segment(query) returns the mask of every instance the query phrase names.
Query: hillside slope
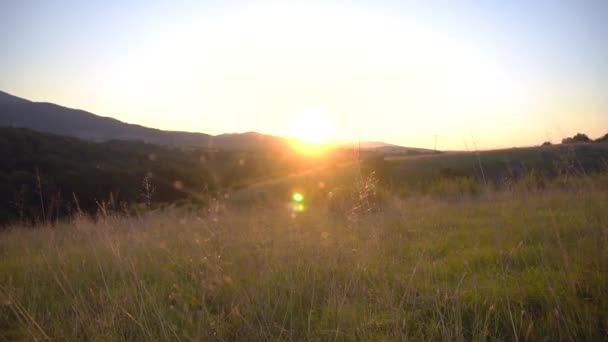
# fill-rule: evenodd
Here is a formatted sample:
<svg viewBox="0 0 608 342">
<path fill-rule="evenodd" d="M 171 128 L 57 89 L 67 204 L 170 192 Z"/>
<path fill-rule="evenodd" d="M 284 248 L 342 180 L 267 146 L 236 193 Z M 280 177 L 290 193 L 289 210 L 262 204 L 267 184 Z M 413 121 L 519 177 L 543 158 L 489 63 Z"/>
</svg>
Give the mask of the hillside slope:
<svg viewBox="0 0 608 342">
<path fill-rule="evenodd" d="M 287 141 L 282 138 L 251 132 L 239 134 L 224 134 L 216 136 L 200 133 L 161 130 L 123 122 L 112 118 L 100 116 L 86 111 L 64 107 L 56 104 L 40 102 L 32 102 L 0 91 L 0 126 L 26 128 L 42 132 L 68 136 L 98 142 L 113 140 L 135 140 L 155 144 L 186 147 L 200 147 L 212 149 L 250 150 L 263 149 L 283 149 L 287 147 Z"/>
<path fill-rule="evenodd" d="M 33 220 L 54 219 L 73 213 L 78 208 L 89 213 L 95 213 L 102 202 L 112 202 L 116 209 L 138 203 L 170 203 L 181 200 L 199 201 L 201 194 L 217 189 L 216 178 L 212 175 L 209 163 L 201 163 L 198 152 L 131 141 L 113 141 L 102 143 L 95 143 L 75 138 L 41 133 L 24 129 L 0 128 L 0 224 L 16 219 Z M 147 194 L 144 183 L 147 178 L 150 187 Z"/>
</svg>

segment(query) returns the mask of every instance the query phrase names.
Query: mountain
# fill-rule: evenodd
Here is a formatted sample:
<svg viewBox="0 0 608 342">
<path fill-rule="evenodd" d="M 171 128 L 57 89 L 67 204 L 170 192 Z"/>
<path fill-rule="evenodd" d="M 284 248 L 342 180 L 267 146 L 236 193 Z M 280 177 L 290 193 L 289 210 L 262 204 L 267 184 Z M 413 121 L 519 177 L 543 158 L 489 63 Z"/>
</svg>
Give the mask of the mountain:
<svg viewBox="0 0 608 342">
<path fill-rule="evenodd" d="M 9 94 L 4 92 L 0 91 L 0 104 L 20 103 L 26 103 L 31 101 L 29 101 Z"/>
<path fill-rule="evenodd" d="M 163 145 L 186 147 L 202 147 L 211 149 L 232 150 L 283 149 L 287 147 L 287 142 L 283 138 L 251 132 L 239 134 L 224 134 L 216 136 L 200 133 L 161 130 L 123 122 L 112 118 L 100 116 L 83 110 L 73 109 L 50 103 L 29 101 L 0 91 L 0 126 L 26 128 L 42 132 L 74 137 L 97 142 L 101 142 L 113 140 L 134 140 Z"/>
<path fill-rule="evenodd" d="M 385 155 L 410 155 L 425 154 L 436 153 L 436 151 L 429 149 L 420 148 L 408 147 L 381 142 L 371 141 L 361 141 L 363 142 L 350 144 L 346 145 L 350 148 L 361 148 L 362 150 L 373 151 L 381 153 Z"/>
<path fill-rule="evenodd" d="M 160 130 L 139 125 L 126 123 L 113 118 L 100 116 L 83 110 L 68 108 L 56 104 L 43 102 L 34 102 L 0 91 L 0 126 L 20 128 L 25 128 L 41 132 L 78 138 L 96 142 L 102 142 L 114 140 L 132 140 L 161 145 L 185 147 L 202 147 L 211 150 L 267 151 L 272 152 L 289 150 L 289 140 L 285 138 L 253 132 L 220 134 L 215 136 L 203 133 Z M 432 150 L 406 147 L 378 142 L 361 142 L 361 148 L 378 152 L 388 155 L 409 155 L 435 152 Z M 358 148 L 358 144 L 343 145 L 349 148 Z"/>
</svg>

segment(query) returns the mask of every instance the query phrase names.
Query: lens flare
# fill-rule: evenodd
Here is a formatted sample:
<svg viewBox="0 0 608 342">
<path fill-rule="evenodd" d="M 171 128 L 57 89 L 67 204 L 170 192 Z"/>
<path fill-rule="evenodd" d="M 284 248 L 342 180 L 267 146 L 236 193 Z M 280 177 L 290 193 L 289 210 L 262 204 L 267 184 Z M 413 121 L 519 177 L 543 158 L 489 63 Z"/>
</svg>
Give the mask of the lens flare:
<svg viewBox="0 0 608 342">
<path fill-rule="evenodd" d="M 304 196 L 300 193 L 297 192 L 293 194 L 292 198 L 295 202 L 299 202 L 298 203 L 303 201 L 304 200 Z"/>
</svg>

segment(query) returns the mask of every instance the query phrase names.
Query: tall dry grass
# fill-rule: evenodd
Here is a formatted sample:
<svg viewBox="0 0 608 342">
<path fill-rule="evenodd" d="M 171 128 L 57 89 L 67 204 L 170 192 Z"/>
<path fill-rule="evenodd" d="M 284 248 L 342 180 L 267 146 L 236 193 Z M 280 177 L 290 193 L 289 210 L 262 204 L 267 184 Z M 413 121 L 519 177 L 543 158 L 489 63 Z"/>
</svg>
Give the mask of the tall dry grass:
<svg viewBox="0 0 608 342">
<path fill-rule="evenodd" d="M 199 211 L 170 210 L 129 218 L 109 214 L 94 221 L 82 217 L 60 225 L 34 228 L 14 227 L 0 234 L 0 340 L 241 340 L 464 340 L 582 340 L 595 341 L 608 339 L 608 192 L 606 178 L 587 178 L 574 186 L 534 187 L 523 185 L 498 192 L 486 191 L 474 196 L 442 196 L 422 195 L 399 199 L 386 194 L 374 204 L 378 210 L 360 210 L 353 216 L 353 197 L 341 196 L 348 205 L 337 207 L 322 195 L 335 190 L 327 183 L 323 190 L 307 192 L 304 211 L 293 212 L 289 204 L 289 185 L 268 192 L 215 202 L 212 207 Z"/>
</svg>

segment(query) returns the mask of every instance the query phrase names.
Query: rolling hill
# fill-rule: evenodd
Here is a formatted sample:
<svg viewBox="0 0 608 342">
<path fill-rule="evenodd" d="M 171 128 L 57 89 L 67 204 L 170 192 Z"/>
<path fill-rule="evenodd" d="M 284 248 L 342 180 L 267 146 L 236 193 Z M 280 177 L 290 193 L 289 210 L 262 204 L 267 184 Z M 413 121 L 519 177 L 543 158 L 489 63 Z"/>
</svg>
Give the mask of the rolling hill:
<svg viewBox="0 0 608 342">
<path fill-rule="evenodd" d="M 289 139 L 255 132 L 219 134 L 214 136 L 204 133 L 160 130 L 139 125 L 126 123 L 113 118 L 101 116 L 82 110 L 69 108 L 51 103 L 31 101 L 0 91 L 0 126 L 19 128 L 25 128 L 41 132 L 74 137 L 96 142 L 104 142 L 114 140 L 131 140 L 162 145 L 172 146 L 206 148 L 210 150 L 229 150 L 258 151 L 262 150 L 270 152 L 283 151 L 289 148 Z M 432 150 L 399 146 L 378 142 L 361 142 L 361 148 L 371 150 L 386 155 L 405 155 L 427 153 L 432 153 Z M 352 144 L 343 146 L 353 148 Z"/>
<path fill-rule="evenodd" d="M 438 152 L 436 151 L 422 148 L 408 147 L 381 142 L 373 141 L 363 141 L 359 143 L 344 144 L 344 147 L 353 148 L 360 148 L 366 151 L 372 151 L 387 156 L 405 156 L 409 155 L 432 154 Z"/>
<path fill-rule="evenodd" d="M 161 130 L 123 122 L 112 118 L 100 116 L 83 110 L 73 109 L 50 103 L 29 101 L 0 91 L 0 126 L 32 129 L 36 131 L 79 138 L 97 142 L 103 142 L 113 140 L 133 140 L 162 145 L 186 147 L 202 147 L 212 149 L 231 150 L 281 149 L 287 147 L 287 141 L 282 138 L 253 132 L 229 134 L 222 134 L 217 136 L 201 133 Z"/>
</svg>

